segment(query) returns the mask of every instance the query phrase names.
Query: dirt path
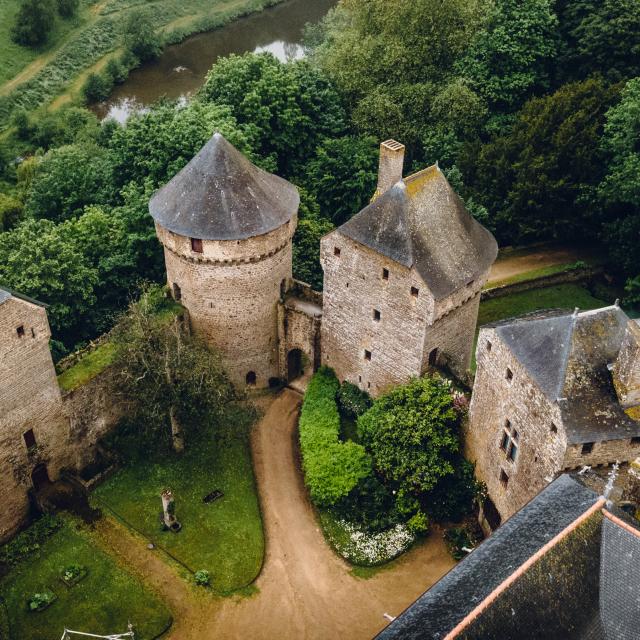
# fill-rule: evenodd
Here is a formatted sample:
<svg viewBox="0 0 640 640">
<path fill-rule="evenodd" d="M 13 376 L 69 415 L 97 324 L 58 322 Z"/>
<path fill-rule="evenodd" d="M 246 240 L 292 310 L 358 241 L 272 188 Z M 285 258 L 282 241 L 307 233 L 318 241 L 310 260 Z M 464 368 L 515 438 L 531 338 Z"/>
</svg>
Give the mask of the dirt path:
<svg viewBox="0 0 640 640">
<path fill-rule="evenodd" d="M 256 583 L 260 593 L 248 598 L 213 598 L 205 596 L 189 585 L 163 560 L 158 551 L 147 551 L 144 540 L 137 538 L 112 520 L 103 521 L 98 530 L 98 538 L 102 544 L 163 597 L 172 611 L 175 622 L 168 635 L 171 640 L 196 640 L 249 638 L 255 640 L 348 638 L 352 640 L 368 639 L 387 624 L 382 614 L 397 615 L 427 588 L 454 565 L 437 533 L 385 570 L 367 580 L 355 578 L 347 566 L 327 546 L 306 496 L 296 457 L 295 436 L 301 395 L 286 389 L 269 405 L 263 418 L 253 431 L 252 446 L 265 528 L 267 550 L 263 570 Z"/>
</svg>

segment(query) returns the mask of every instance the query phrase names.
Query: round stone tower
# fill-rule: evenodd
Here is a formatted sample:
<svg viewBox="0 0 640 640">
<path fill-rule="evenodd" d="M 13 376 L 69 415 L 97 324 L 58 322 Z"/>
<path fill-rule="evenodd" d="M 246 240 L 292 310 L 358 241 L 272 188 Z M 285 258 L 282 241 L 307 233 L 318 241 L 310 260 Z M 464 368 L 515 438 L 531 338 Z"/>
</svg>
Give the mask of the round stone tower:
<svg viewBox="0 0 640 640">
<path fill-rule="evenodd" d="M 167 277 L 173 296 L 188 309 L 193 331 L 222 354 L 232 381 L 238 386 L 265 387 L 279 375 L 278 348 L 278 304 L 292 278 L 292 238 L 296 228 L 299 194 L 292 184 L 255 166 L 217 132 L 184 169 L 152 197 L 149 208 L 156 225 L 156 232 L 164 248 Z"/>
</svg>

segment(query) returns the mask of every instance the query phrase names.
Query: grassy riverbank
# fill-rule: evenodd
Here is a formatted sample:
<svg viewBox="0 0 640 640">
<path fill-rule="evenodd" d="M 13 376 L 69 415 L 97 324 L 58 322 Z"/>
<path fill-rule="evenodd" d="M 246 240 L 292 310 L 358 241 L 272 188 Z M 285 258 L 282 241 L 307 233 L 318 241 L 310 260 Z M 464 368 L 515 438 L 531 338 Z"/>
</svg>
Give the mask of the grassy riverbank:
<svg viewBox="0 0 640 640">
<path fill-rule="evenodd" d="M 156 30 L 161 33 L 166 43 L 177 43 L 192 34 L 221 27 L 238 18 L 277 4 L 283 0 L 155 0 L 144 2 L 140 0 L 102 0 L 96 3 L 83 4 L 77 18 L 69 24 L 61 26 L 53 33 L 48 50 L 36 51 L 15 45 L 10 41 L 10 30 L 19 0 L 10 0 L 9 5 L 0 9 L 0 70 L 0 132 L 10 127 L 12 114 L 19 109 L 30 111 L 49 104 L 58 97 L 57 104 L 75 99 L 80 84 L 77 79 L 100 64 L 102 60 L 120 47 L 122 28 L 132 10 L 144 9 L 148 14 Z M 74 92 L 65 96 L 70 89 Z"/>
</svg>

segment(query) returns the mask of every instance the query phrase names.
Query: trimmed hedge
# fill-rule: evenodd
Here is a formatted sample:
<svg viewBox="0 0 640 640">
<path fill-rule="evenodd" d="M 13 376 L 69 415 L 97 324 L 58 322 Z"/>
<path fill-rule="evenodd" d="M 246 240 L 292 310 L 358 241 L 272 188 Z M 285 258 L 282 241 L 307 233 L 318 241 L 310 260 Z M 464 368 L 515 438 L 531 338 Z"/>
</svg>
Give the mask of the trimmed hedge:
<svg viewBox="0 0 640 640">
<path fill-rule="evenodd" d="M 306 484 L 309 489 L 312 501 L 319 506 L 326 507 L 331 506 L 354 489 L 359 481 L 372 473 L 371 460 L 361 445 L 351 442 L 341 442 L 339 438 L 340 420 L 336 397 L 340 385 L 333 371 L 327 367 L 321 367 L 309 383 L 304 400 L 299 424 L 302 461 Z"/>
</svg>

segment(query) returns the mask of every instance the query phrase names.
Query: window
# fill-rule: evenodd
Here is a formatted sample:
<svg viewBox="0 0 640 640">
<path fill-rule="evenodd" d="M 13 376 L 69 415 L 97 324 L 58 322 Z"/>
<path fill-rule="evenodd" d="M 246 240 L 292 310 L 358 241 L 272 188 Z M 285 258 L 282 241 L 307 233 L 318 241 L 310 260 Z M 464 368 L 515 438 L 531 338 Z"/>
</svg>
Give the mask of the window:
<svg viewBox="0 0 640 640">
<path fill-rule="evenodd" d="M 582 449 L 581 451 L 582 455 L 590 454 L 593 450 L 594 446 L 594 442 L 587 442 L 582 445 Z"/>
<path fill-rule="evenodd" d="M 373 320 L 379 322 L 381 318 L 381 314 L 379 310 L 374 309 L 373 312 Z"/>
<path fill-rule="evenodd" d="M 251 371 L 246 374 L 246 384 L 250 386 L 254 386 L 256 385 L 257 377 L 255 372 Z"/>
<path fill-rule="evenodd" d="M 177 283 L 173 283 L 173 288 L 172 286 L 173 292 L 173 296 L 176 301 L 180 301 L 181 299 L 181 291 L 180 287 Z"/>
<path fill-rule="evenodd" d="M 503 487 L 506 488 L 508 484 L 509 478 L 509 477 L 505 472 L 504 470 L 501 470 L 500 475 L 500 481 Z"/>
<path fill-rule="evenodd" d="M 435 348 L 430 351 L 428 358 L 428 363 L 430 367 L 434 367 L 437 365 L 438 361 L 438 348 Z"/>
<path fill-rule="evenodd" d="M 382 279 L 384 280 L 388 280 L 389 278 L 389 270 L 385 268 L 383 268 L 382 273 Z"/>
<path fill-rule="evenodd" d="M 30 429 L 24 433 L 23 436 L 25 444 L 26 445 L 27 449 L 31 449 L 36 446 L 36 441 L 33 429 Z"/>
<path fill-rule="evenodd" d="M 367 350 L 364 350 L 364 359 L 370 361 L 372 356 L 371 351 Z"/>
<path fill-rule="evenodd" d="M 513 373 L 508 367 L 506 370 L 506 374 L 505 376 L 506 380 L 511 381 L 513 378 Z"/>
<path fill-rule="evenodd" d="M 636 445 L 640 444 L 640 437 L 635 437 L 631 438 L 631 444 Z"/>
<path fill-rule="evenodd" d="M 35 338 L 36 336 L 34 328 L 31 328 L 31 332 L 32 338 Z"/>
<path fill-rule="evenodd" d="M 492 343 L 489 341 L 487 341 L 486 344 L 486 349 L 489 353 L 491 351 L 492 347 Z"/>
<path fill-rule="evenodd" d="M 23 325 L 19 325 L 16 330 L 18 337 L 22 338 L 25 334 L 25 330 Z"/>
<path fill-rule="evenodd" d="M 415 287 L 411 287 L 411 295 L 415 298 L 417 298 L 419 294 L 419 289 Z"/>
<path fill-rule="evenodd" d="M 286 279 L 284 279 L 281 281 L 280 288 L 280 296 L 283 300 L 284 299 L 286 292 Z"/>
<path fill-rule="evenodd" d="M 367 382 L 367 387 L 369 390 L 371 386 L 370 382 Z"/>
<path fill-rule="evenodd" d="M 362 381 L 362 377 L 363 376 L 359 375 L 359 383 L 363 382 Z"/>
<path fill-rule="evenodd" d="M 338 257 L 341 255 L 341 249 L 338 247 L 334 247 L 334 255 Z"/>
<path fill-rule="evenodd" d="M 203 244 L 201 239 L 191 238 L 191 247 L 193 252 L 199 253 L 203 253 Z"/>
<path fill-rule="evenodd" d="M 556 423 L 551 422 L 551 426 L 550 428 L 551 432 L 555 434 L 558 430 L 556 425 L 554 424 Z"/>
<path fill-rule="evenodd" d="M 505 453 L 508 460 L 515 463 L 518 453 L 519 434 L 517 430 L 512 426 L 511 422 L 507 419 L 504 424 L 502 436 L 500 442 L 500 447 Z"/>
</svg>

